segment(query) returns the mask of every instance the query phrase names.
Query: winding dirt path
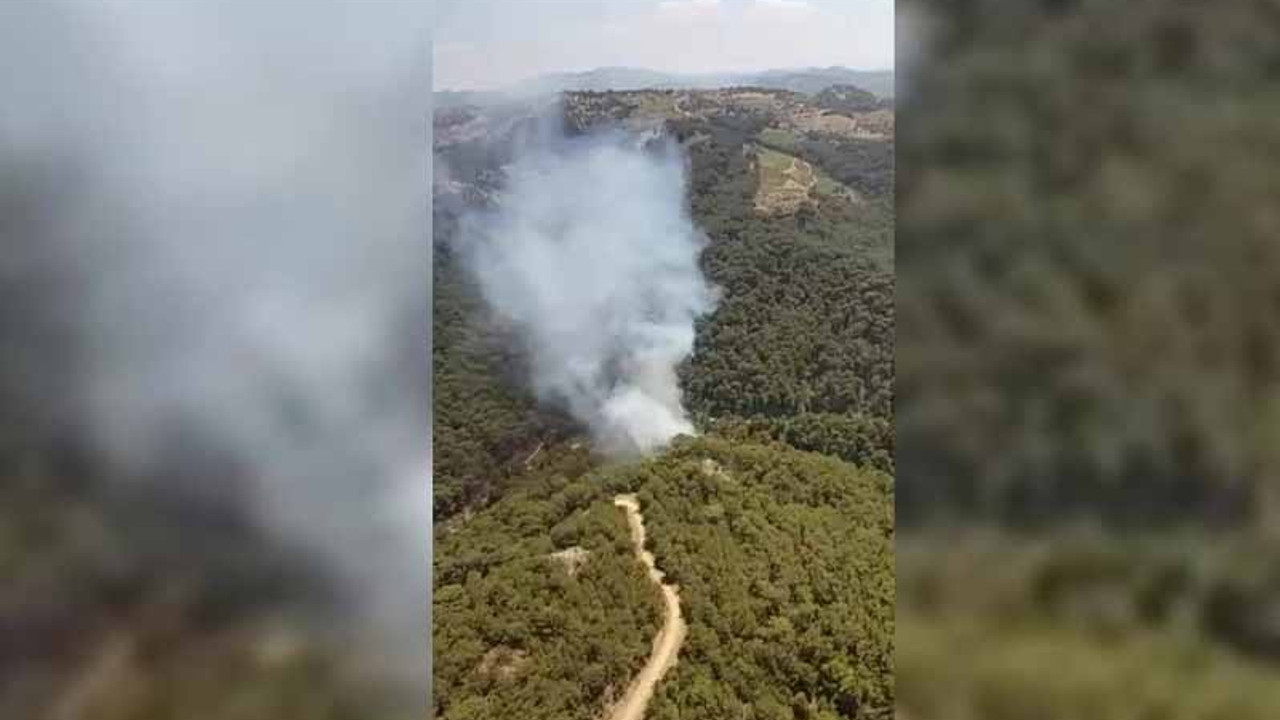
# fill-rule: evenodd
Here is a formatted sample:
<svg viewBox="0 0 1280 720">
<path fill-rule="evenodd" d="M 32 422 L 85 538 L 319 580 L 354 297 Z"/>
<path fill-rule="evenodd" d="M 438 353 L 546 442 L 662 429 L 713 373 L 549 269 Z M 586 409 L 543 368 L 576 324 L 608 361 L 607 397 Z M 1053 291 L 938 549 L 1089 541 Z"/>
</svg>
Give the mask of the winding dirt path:
<svg viewBox="0 0 1280 720">
<path fill-rule="evenodd" d="M 654 638 L 652 652 L 649 659 L 629 687 L 626 694 L 606 715 L 606 720 L 641 720 L 657 684 L 677 659 L 678 652 L 686 633 L 687 627 L 681 613 L 680 602 L 677 587 L 663 583 L 664 573 L 657 569 L 653 554 L 644 550 L 645 530 L 638 500 L 635 495 L 616 495 L 614 503 L 625 510 L 636 555 L 646 566 L 650 578 L 661 590 L 665 606 L 665 617 L 663 625 Z"/>
</svg>

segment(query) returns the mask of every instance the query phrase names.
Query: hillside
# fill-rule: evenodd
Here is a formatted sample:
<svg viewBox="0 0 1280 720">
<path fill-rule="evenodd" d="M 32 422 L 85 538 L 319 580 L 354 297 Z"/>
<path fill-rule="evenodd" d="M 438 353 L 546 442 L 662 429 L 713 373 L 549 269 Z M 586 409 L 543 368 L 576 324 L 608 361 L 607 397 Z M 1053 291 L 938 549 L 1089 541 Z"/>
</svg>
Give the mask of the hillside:
<svg viewBox="0 0 1280 720">
<path fill-rule="evenodd" d="M 437 531 L 434 570 L 435 709 L 441 720 L 519 716 L 535 719 L 593 719 L 620 698 L 628 680 L 640 669 L 659 624 L 659 598 L 632 555 L 623 514 L 613 506 L 616 493 L 636 493 L 649 527 L 649 544 L 668 580 L 678 584 L 689 631 L 672 672 L 659 685 L 648 718 L 792 717 L 793 711 L 853 718 L 889 718 L 892 710 L 892 631 L 894 610 L 892 485 L 887 475 L 779 444 L 759 444 L 713 437 L 681 440 L 665 456 L 642 464 L 591 468 L 585 450 L 564 449 L 536 462 L 502 498 L 476 514 L 447 521 Z"/>
<path fill-rule="evenodd" d="M 587 132 L 601 127 L 662 128 L 682 140 L 691 161 L 689 210 L 711 241 L 702 258 L 703 272 L 723 291 L 720 306 L 698 329 L 696 352 L 682 373 L 690 408 L 707 422 L 752 420 L 754 429 L 775 432 L 801 421 L 835 433 L 810 449 L 863 446 L 861 428 L 892 421 L 893 279 L 892 124 L 877 137 L 853 137 L 812 122 L 824 112 L 796 94 L 777 91 L 570 93 L 556 109 L 572 131 Z M 574 431 L 562 414 L 537 404 L 520 382 L 524 362 L 509 330 L 487 315 L 481 297 L 459 265 L 449 241 L 466 207 L 500 202 L 504 166 L 510 162 L 522 130 L 540 109 L 516 105 L 496 111 L 449 111 L 436 117 L 436 152 L 438 180 L 435 186 L 435 479 L 438 518 L 458 510 L 454 498 L 468 502 L 487 497 L 540 442 L 568 438 Z M 779 157 L 811 168 L 813 183 L 797 191 L 775 186 L 768 163 Z M 892 434 L 879 430 L 874 437 L 882 446 Z M 783 206 L 773 207 L 779 194 L 790 197 Z M 892 454 L 881 449 L 881 467 Z M 762 338 L 769 355 L 758 353 Z"/>
<path fill-rule="evenodd" d="M 727 90 L 655 90 L 567 93 L 558 105 L 454 108 L 436 115 L 435 347 L 436 717 L 595 718 L 618 701 L 644 663 L 659 622 L 660 596 L 628 549 L 624 514 L 612 502 L 619 493 L 636 493 L 657 567 L 678 586 L 689 628 L 674 666 L 660 681 L 646 717 L 720 718 L 888 718 L 892 715 L 893 561 L 892 462 L 893 362 L 893 121 L 883 104 L 832 109 L 800 93 L 756 87 Z M 697 323 L 693 354 L 678 370 L 685 403 L 705 437 L 677 439 L 672 448 L 648 460 L 612 461 L 594 451 L 587 430 L 527 389 L 528 359 L 512 329 L 491 313 L 463 266 L 454 240 L 469 209 L 502 207 L 510 165 L 540 113 L 553 112 L 572 136 L 607 131 L 660 132 L 678 140 L 688 164 L 688 211 L 708 238 L 700 268 L 721 294 L 716 309 Z"/>
</svg>

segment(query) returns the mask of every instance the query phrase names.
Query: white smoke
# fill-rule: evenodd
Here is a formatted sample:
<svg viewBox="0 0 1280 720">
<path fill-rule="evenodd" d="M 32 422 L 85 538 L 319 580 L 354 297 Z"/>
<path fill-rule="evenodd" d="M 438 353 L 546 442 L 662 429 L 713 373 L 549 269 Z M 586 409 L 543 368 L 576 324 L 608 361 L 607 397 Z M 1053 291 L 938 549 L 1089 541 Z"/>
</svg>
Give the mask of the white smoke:
<svg viewBox="0 0 1280 720">
<path fill-rule="evenodd" d="M 697 265 L 704 238 L 692 223 L 685 206 L 685 162 L 678 146 L 668 138 L 646 138 L 613 134 L 566 139 L 546 132 L 519 148 L 496 211 L 470 217 L 464 224 L 461 242 L 484 295 L 498 315 L 516 324 L 527 340 L 532 361 L 534 389 L 542 399 L 560 402 L 591 430 L 602 450 L 615 453 L 648 452 L 693 429 L 682 403 L 676 368 L 693 351 L 695 318 L 711 310 L 716 298 Z"/>
</svg>

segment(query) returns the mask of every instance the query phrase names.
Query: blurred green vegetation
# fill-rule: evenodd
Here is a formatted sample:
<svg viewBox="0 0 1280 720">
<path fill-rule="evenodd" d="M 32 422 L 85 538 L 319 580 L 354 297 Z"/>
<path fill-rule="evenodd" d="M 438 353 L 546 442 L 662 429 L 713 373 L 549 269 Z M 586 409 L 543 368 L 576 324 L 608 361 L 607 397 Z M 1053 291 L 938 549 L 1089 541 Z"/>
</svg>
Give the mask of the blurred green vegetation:
<svg viewBox="0 0 1280 720">
<path fill-rule="evenodd" d="M 937 508 L 956 508 L 1018 522 L 1055 521 L 1071 509 L 1131 522 L 1256 520 L 1275 476 L 1276 391 L 1280 390 L 1280 261 L 1273 179 L 1280 160 L 1280 129 L 1271 119 L 1280 101 L 1273 79 L 1280 48 L 1274 5 L 1247 1 L 1226 7 L 1197 3 L 1014 2 L 982 1 L 934 8 L 936 53 L 918 69 L 911 92 L 900 102 L 898 267 L 900 507 L 906 521 Z"/>
<path fill-rule="evenodd" d="M 925 11 L 928 47 L 898 99 L 897 506 L 902 527 L 899 560 L 899 716 L 919 720 L 1078 718 L 1270 718 L 1280 716 L 1280 655 L 1276 641 L 1276 404 L 1280 382 L 1280 250 L 1274 190 L 1280 159 L 1280 126 L 1273 121 L 1280 54 L 1280 13 L 1274 3 L 1247 0 L 1234 3 L 975 0 L 961 3 L 915 2 L 902 10 Z"/>
<path fill-rule="evenodd" d="M 1198 531 L 1160 532 L 1121 537 L 1105 530 L 1078 528 L 1030 537 L 992 529 L 940 529 L 901 535 L 898 547 L 898 656 L 899 717 L 951 720 L 1096 717 L 1115 718 L 1272 718 L 1280 704 L 1280 684 L 1273 663 L 1280 659 L 1280 628 L 1274 621 L 1275 594 L 1280 590 L 1280 545 L 1261 543 L 1248 532 L 1207 535 Z"/>
</svg>

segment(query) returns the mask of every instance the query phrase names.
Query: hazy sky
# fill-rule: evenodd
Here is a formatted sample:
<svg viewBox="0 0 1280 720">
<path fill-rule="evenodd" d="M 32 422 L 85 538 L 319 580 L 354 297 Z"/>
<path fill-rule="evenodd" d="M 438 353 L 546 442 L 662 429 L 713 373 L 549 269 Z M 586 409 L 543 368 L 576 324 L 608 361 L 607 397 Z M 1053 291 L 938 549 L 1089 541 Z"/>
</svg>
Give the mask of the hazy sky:
<svg viewBox="0 0 1280 720">
<path fill-rule="evenodd" d="M 434 47 L 435 90 L 496 88 L 542 73 L 585 70 L 605 66 L 627 66 L 679 72 L 694 72 L 841 65 L 857 69 L 884 69 L 894 67 L 894 0 L 436 0 Z"/>
</svg>

